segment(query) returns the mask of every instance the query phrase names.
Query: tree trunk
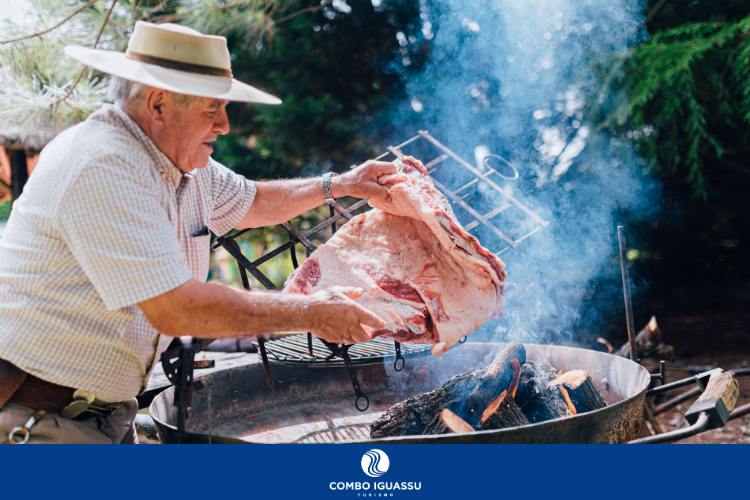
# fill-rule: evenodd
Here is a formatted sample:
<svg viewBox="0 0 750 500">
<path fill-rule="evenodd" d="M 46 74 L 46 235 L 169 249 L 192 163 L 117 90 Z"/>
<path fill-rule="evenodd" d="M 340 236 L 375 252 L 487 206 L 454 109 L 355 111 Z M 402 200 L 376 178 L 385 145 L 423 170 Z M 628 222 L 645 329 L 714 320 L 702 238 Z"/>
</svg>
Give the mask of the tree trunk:
<svg viewBox="0 0 750 500">
<path fill-rule="evenodd" d="M 22 148 L 13 147 L 9 148 L 6 148 L 10 163 L 11 177 L 11 187 L 13 201 L 17 200 L 21 195 L 28 178 L 28 172 L 25 152 Z"/>
<path fill-rule="evenodd" d="M 549 384 L 550 387 L 562 385 L 567 391 L 571 401 L 576 409 L 577 413 L 582 413 L 602 408 L 607 406 L 602 394 L 591 378 L 587 371 L 583 370 L 571 370 L 553 380 Z"/>
<path fill-rule="evenodd" d="M 503 391 L 499 397 L 489 405 L 483 413 L 480 426 L 482 430 L 500 429 L 505 428 L 529 424 L 528 420 L 522 412 L 515 400 L 507 391 Z"/>
</svg>

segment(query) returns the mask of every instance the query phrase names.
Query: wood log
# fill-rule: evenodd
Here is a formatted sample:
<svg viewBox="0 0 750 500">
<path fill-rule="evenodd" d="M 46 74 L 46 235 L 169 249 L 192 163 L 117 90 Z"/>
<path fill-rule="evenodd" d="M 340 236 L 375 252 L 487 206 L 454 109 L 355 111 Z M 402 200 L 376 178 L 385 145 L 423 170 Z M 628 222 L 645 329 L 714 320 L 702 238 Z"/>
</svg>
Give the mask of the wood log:
<svg viewBox="0 0 750 500">
<path fill-rule="evenodd" d="M 709 416 L 708 428 L 711 429 L 722 427 L 728 421 L 730 414 L 734 411 L 739 394 L 739 386 L 733 372 L 717 372 L 711 375 L 705 390 L 693 406 L 691 406 L 685 414 L 685 419 L 692 425 L 697 421 L 701 413 L 705 413 Z"/>
<path fill-rule="evenodd" d="M 475 429 L 464 420 L 449 409 L 443 408 L 432 424 L 428 428 L 424 434 L 447 434 L 456 433 L 475 432 Z"/>
<path fill-rule="evenodd" d="M 675 360 L 675 354 L 673 348 L 661 342 L 662 334 L 654 315 L 649 322 L 636 336 L 636 341 L 637 355 L 639 359 L 643 359 L 656 356 L 662 359 L 671 360 Z M 614 354 L 630 359 L 630 354 L 629 343 L 626 343 L 620 347 Z"/>
<path fill-rule="evenodd" d="M 558 386 L 563 386 L 566 390 L 578 414 L 606 407 L 607 405 L 602 394 L 586 370 L 571 370 L 549 382 L 549 387 Z"/>
<path fill-rule="evenodd" d="M 520 381 L 518 389 L 515 395 L 513 396 L 518 406 L 522 407 L 531 397 L 547 388 L 549 382 L 557 377 L 557 370 L 546 364 L 527 360 L 522 369 Z"/>
<path fill-rule="evenodd" d="M 476 415 L 481 414 L 491 402 L 495 400 L 501 392 L 509 388 L 515 376 L 519 375 L 518 370 L 526 361 L 526 351 L 522 344 L 516 341 L 510 341 L 488 367 L 469 396 L 468 401 L 469 409 Z M 512 359 L 517 360 L 517 369 L 513 369 Z"/>
<path fill-rule="evenodd" d="M 443 408 L 448 408 L 455 412 L 465 405 L 465 397 L 473 388 L 476 384 L 476 380 L 482 375 L 483 370 L 477 370 L 473 372 L 466 372 L 455 376 L 435 390 L 410 398 L 393 406 L 383 415 L 370 425 L 370 433 L 372 438 L 376 438 L 407 435 L 423 435 L 429 426 L 434 420 L 437 413 Z"/>
<path fill-rule="evenodd" d="M 531 397 L 521 409 L 528 420 L 532 423 L 537 423 L 569 415 L 573 415 L 563 397 L 558 387 L 554 386 L 550 386 L 541 392 Z"/>
<path fill-rule="evenodd" d="M 655 357 L 659 359 L 674 361 L 676 358 L 674 347 L 663 343 L 659 343 L 656 347 L 655 352 Z"/>
<path fill-rule="evenodd" d="M 496 394 L 487 403 L 491 402 L 504 390 L 508 388 L 512 380 L 511 359 L 517 359 L 519 363 L 525 362 L 525 350 L 519 342 L 511 342 L 499 353 L 488 368 L 463 373 L 455 376 L 433 391 L 410 398 L 393 406 L 383 415 L 369 426 L 372 439 L 386 437 L 408 435 L 425 435 L 442 409 L 447 408 L 476 428 L 486 405 L 478 412 L 471 412 L 467 406 L 467 397 L 478 387 L 482 388 L 482 395 L 492 393 Z M 497 384 L 493 389 L 493 383 Z"/>
<path fill-rule="evenodd" d="M 514 399 L 507 391 L 503 391 L 500 396 L 487 407 L 483 413 L 480 422 L 480 426 L 481 430 L 499 429 L 529 424 L 529 422 Z"/>
</svg>

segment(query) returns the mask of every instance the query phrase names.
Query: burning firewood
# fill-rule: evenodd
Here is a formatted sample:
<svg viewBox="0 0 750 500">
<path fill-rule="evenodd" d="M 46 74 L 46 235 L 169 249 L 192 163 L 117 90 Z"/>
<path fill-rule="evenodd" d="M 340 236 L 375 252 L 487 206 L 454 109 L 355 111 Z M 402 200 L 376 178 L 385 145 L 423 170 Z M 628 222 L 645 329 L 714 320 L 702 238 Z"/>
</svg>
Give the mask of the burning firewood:
<svg viewBox="0 0 750 500">
<path fill-rule="evenodd" d="M 514 399 L 507 391 L 503 391 L 500 396 L 487 407 L 483 413 L 480 422 L 480 426 L 482 430 L 500 429 L 528 424 L 529 422 Z"/>
<path fill-rule="evenodd" d="M 526 351 L 522 344 L 516 341 L 511 341 L 491 363 L 468 398 L 469 409 L 476 414 L 482 413 L 493 400 L 504 390 L 510 387 L 512 382 L 517 388 L 522 366 L 526 361 Z M 516 391 L 510 391 L 512 395 Z"/>
<path fill-rule="evenodd" d="M 599 390 L 587 371 L 583 370 L 570 370 L 548 383 L 550 387 L 557 386 L 564 388 L 567 393 L 572 404 L 578 413 L 586 412 L 602 408 L 607 406 L 602 394 Z"/>
<path fill-rule="evenodd" d="M 496 357 L 487 369 L 463 373 L 455 376 L 435 390 L 408 399 L 393 406 L 370 426 L 371 437 L 376 438 L 407 435 L 422 435 L 426 433 L 443 409 L 447 408 L 468 422 L 470 426 L 477 425 L 484 409 L 504 391 L 510 388 L 516 377 L 520 375 L 520 367 L 526 360 L 525 350 L 521 344 L 515 341 L 509 343 Z M 467 407 L 467 398 L 474 393 L 480 403 L 487 402 L 481 406 L 481 410 L 472 412 Z M 517 363 L 511 363 L 514 358 Z M 513 365 L 518 366 L 514 371 Z"/>
<path fill-rule="evenodd" d="M 656 357 L 667 360 L 675 360 L 675 354 L 673 348 L 661 342 L 661 331 L 657 323 L 655 316 L 652 316 L 651 321 L 636 335 L 636 341 L 637 355 L 639 359 L 644 359 L 650 357 Z M 615 352 L 615 354 L 626 358 L 630 358 L 630 352 L 629 343 L 626 342 L 622 347 Z"/>
<path fill-rule="evenodd" d="M 370 425 L 370 434 L 372 438 L 376 438 L 407 435 L 423 435 L 438 413 L 444 408 L 451 408 L 454 412 L 464 406 L 465 395 L 469 393 L 476 384 L 476 379 L 482 375 L 483 370 L 477 370 L 473 372 L 466 372 L 455 376 L 435 390 L 408 399 L 393 406 L 383 415 Z"/>
<path fill-rule="evenodd" d="M 444 407 L 433 423 L 428 428 L 424 434 L 444 434 L 457 433 L 474 432 L 475 430 L 467 422 L 450 410 Z"/>
<path fill-rule="evenodd" d="M 564 374 L 560 371 L 558 377 L 548 383 L 548 387 L 541 392 L 532 396 L 522 407 L 523 412 L 529 421 L 536 423 L 561 417 L 590 411 L 605 407 L 606 403 L 600 391 L 586 370 L 572 370 Z"/>
<path fill-rule="evenodd" d="M 560 386 L 550 386 L 541 392 L 531 397 L 522 407 L 522 411 L 527 418 L 532 424 L 575 414 L 569 407 L 560 389 Z"/>
<path fill-rule="evenodd" d="M 527 360 L 522 367 L 520 381 L 517 393 L 513 397 L 520 408 L 534 395 L 542 391 L 547 388 L 549 382 L 557 377 L 557 370 L 544 363 Z"/>
</svg>

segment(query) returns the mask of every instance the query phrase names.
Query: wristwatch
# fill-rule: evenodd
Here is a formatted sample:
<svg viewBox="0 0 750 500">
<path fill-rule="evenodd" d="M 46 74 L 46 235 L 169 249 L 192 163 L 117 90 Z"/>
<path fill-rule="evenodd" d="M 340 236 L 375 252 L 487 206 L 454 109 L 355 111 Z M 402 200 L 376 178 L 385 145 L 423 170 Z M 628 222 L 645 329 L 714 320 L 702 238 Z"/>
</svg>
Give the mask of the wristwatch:
<svg viewBox="0 0 750 500">
<path fill-rule="evenodd" d="M 332 172 L 328 172 L 323 175 L 322 180 L 322 189 L 326 202 L 333 201 L 334 199 L 331 193 L 330 184 L 331 186 L 331 177 L 339 174 L 337 174 Z"/>
</svg>

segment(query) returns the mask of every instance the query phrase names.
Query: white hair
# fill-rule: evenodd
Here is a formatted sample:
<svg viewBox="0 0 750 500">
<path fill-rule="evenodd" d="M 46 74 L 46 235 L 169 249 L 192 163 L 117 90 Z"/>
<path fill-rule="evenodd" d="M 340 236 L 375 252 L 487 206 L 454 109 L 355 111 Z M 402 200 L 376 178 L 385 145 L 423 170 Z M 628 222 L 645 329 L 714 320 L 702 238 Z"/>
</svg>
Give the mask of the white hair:
<svg viewBox="0 0 750 500">
<path fill-rule="evenodd" d="M 123 106 L 129 103 L 138 101 L 144 98 L 146 94 L 152 87 L 116 76 L 112 76 L 108 89 L 107 98 L 112 101 Z M 177 107 L 191 108 L 199 101 L 200 97 L 183 94 L 167 91 L 172 97 Z"/>
</svg>

